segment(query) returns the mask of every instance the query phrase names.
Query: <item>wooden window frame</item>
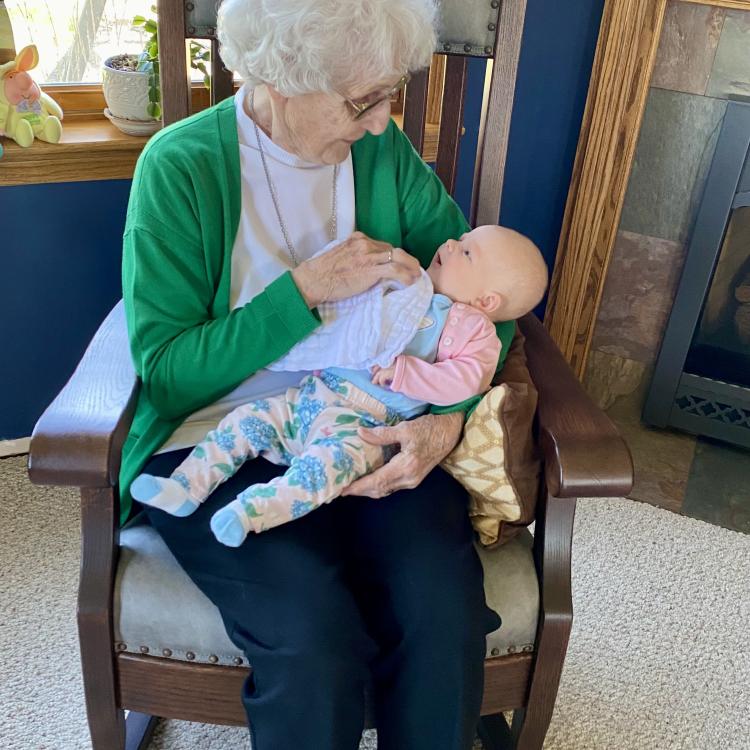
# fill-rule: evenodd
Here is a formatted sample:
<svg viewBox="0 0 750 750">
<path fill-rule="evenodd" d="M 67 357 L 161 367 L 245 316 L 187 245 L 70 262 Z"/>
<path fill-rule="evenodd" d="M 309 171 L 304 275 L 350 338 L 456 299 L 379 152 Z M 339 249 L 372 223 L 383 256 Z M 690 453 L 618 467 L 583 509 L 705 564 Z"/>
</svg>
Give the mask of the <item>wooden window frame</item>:
<svg viewBox="0 0 750 750">
<path fill-rule="evenodd" d="M 132 178 L 136 162 L 148 138 L 124 135 L 104 117 L 105 100 L 101 83 L 82 83 L 77 84 L 44 84 L 40 87 L 58 102 L 64 111 L 63 138 L 60 144 L 50 144 L 37 140 L 31 147 L 23 149 L 6 137 L 2 142 L 6 153 L 0 161 L 0 186 Z M 427 162 L 436 158 L 445 70 L 445 56 L 435 54 L 430 71 L 430 86 L 428 93 L 427 122 L 423 155 Z M 197 112 L 209 106 L 211 96 L 201 80 L 191 83 L 191 112 Z M 403 123 L 403 99 L 401 94 L 393 100 L 393 118 L 400 127 Z M 235 82 L 235 91 L 241 84 Z"/>
<path fill-rule="evenodd" d="M 668 0 L 606 0 L 588 94 L 550 289 L 545 322 L 552 336 L 579 378 L 584 376 L 607 272 L 614 245 L 645 108 Z M 750 0 L 683 0 L 697 4 L 750 11 Z"/>
</svg>

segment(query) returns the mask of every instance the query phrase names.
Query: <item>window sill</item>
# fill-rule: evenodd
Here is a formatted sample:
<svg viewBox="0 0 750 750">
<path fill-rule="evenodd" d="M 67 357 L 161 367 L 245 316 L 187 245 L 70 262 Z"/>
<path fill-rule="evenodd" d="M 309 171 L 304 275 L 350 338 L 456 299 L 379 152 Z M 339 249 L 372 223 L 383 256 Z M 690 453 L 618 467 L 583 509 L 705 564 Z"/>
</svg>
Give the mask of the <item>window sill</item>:
<svg viewBox="0 0 750 750">
<path fill-rule="evenodd" d="M 30 148 L 22 148 L 8 138 L 3 138 L 2 142 L 5 152 L 0 161 L 0 186 L 132 178 L 135 164 L 149 137 L 131 136 L 122 133 L 103 117 L 88 119 L 73 119 L 64 121 L 62 140 L 57 144 L 50 144 L 36 139 Z M 423 156 L 427 162 L 436 160 L 439 125 L 427 123 Z M 402 115 L 393 115 L 397 124 L 402 127 Z"/>
<path fill-rule="evenodd" d="M 78 181 L 121 179 L 132 179 L 135 163 L 148 138 L 125 135 L 104 118 L 92 119 L 75 119 L 63 122 L 63 135 L 60 143 L 52 144 L 37 140 L 28 148 L 23 148 L 5 137 L 2 142 L 5 152 L 0 161 L 0 186 Z"/>
</svg>

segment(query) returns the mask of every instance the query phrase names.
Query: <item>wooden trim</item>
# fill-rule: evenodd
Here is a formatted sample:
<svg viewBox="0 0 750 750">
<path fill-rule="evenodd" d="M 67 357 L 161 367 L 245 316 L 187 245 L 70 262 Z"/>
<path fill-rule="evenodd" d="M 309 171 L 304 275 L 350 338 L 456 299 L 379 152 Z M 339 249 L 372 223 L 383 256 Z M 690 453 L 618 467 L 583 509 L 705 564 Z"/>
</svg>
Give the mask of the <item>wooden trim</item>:
<svg viewBox="0 0 750 750">
<path fill-rule="evenodd" d="M 426 122 L 430 124 L 440 125 L 441 119 L 443 92 L 444 94 L 447 56 L 442 54 L 433 55 L 429 71 L 429 76 L 427 100 Z"/>
<path fill-rule="evenodd" d="M 428 78 L 429 70 L 425 69 L 414 74 L 408 84 L 405 91 L 403 121 L 403 130 L 417 151 L 421 153 L 423 149 L 427 106 Z"/>
<path fill-rule="evenodd" d="M 583 376 L 608 267 L 627 187 L 668 0 L 606 0 L 591 81 L 551 285 L 545 321 L 554 339 L 579 378 Z"/>
<path fill-rule="evenodd" d="M 527 0 L 504 0 L 501 5 L 493 60 L 488 61 L 487 67 L 475 167 L 470 218 L 471 226 L 498 223 L 502 193 L 512 110 L 514 100 L 516 79 L 526 8 Z"/>
<path fill-rule="evenodd" d="M 65 121 L 61 143 L 52 144 L 37 140 L 28 148 L 22 148 L 8 138 L 4 140 L 5 153 L 0 163 L 0 186 L 111 179 L 127 179 L 132 177 L 136 161 L 148 138 L 124 135 L 105 119 Z"/>
<path fill-rule="evenodd" d="M 251 668 L 191 663 L 183 661 L 121 652 L 116 659 L 120 702 L 119 707 L 166 718 L 217 724 L 241 726 L 246 725 L 246 715 L 240 698 L 243 683 L 251 673 Z M 516 709 L 525 705 L 529 679 L 534 661 L 533 653 L 522 653 L 485 659 L 484 697 L 481 709 L 482 715 Z"/>
<path fill-rule="evenodd" d="M 448 192 L 453 195 L 454 191 L 460 150 L 460 145 L 464 108 L 464 102 L 468 61 L 465 56 L 452 56 L 447 62 L 439 138 L 439 146 L 436 165 L 436 172 Z"/>
<path fill-rule="evenodd" d="M 46 84 L 40 87 L 60 105 L 64 113 L 64 125 L 72 120 L 85 119 L 104 119 L 103 110 L 106 105 L 101 82 L 89 84 Z M 209 91 L 201 81 L 192 81 L 191 86 L 191 111 L 195 112 L 210 105 L 210 96 Z M 234 81 L 234 91 L 238 89 L 241 84 Z"/>
<path fill-rule="evenodd" d="M 62 140 L 59 144 L 51 144 L 36 140 L 31 147 L 25 149 L 8 139 L 2 140 L 5 152 L 0 164 L 0 187 L 34 184 L 132 178 L 136 162 L 148 138 L 125 135 L 118 130 L 104 117 L 86 119 L 80 118 L 64 124 Z M 428 123 L 425 127 L 423 157 L 428 162 L 436 160 L 438 139 L 438 126 Z M 199 101 L 206 100 L 201 108 L 208 106 L 208 92 L 204 87 L 195 98 Z M 395 114 L 392 118 L 400 128 L 403 124 L 403 117 Z"/>
<path fill-rule="evenodd" d="M 695 4 L 716 6 L 731 9 L 750 10 L 750 0 L 680 0 L 683 2 L 690 2 Z"/>
<path fill-rule="evenodd" d="M 160 22 L 158 40 L 160 64 L 162 117 L 165 126 L 189 115 L 189 101 L 187 84 L 188 54 L 185 41 L 186 5 L 180 0 L 156 0 Z"/>
</svg>

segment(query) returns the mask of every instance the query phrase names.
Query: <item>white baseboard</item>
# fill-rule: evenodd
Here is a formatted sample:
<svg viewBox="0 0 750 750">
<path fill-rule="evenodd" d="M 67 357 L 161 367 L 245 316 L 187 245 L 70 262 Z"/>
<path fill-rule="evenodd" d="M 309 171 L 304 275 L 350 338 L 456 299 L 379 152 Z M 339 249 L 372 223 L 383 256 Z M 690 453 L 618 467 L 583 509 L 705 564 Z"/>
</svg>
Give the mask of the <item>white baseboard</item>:
<svg viewBox="0 0 750 750">
<path fill-rule="evenodd" d="M 26 454 L 28 453 L 30 445 L 30 437 L 29 437 L 10 440 L 0 440 L 0 458 Z"/>
</svg>

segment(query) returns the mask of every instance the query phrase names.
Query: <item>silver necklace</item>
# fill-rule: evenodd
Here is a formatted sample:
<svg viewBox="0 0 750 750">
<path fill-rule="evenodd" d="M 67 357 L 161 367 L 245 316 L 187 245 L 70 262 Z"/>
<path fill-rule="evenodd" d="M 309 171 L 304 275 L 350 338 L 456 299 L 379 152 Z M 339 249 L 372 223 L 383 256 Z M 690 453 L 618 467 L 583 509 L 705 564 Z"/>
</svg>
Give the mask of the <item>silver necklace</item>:
<svg viewBox="0 0 750 750">
<path fill-rule="evenodd" d="M 257 122 L 257 118 L 254 108 L 254 96 L 255 90 L 253 89 L 250 95 L 249 104 L 257 142 L 267 182 L 279 223 L 289 253 L 295 267 L 300 264 L 280 211 L 278 197 L 271 178 Z M 328 223 L 328 229 L 330 242 L 337 238 L 337 181 L 339 165 L 335 164 L 333 170 L 332 203 L 331 216 Z"/>
</svg>

